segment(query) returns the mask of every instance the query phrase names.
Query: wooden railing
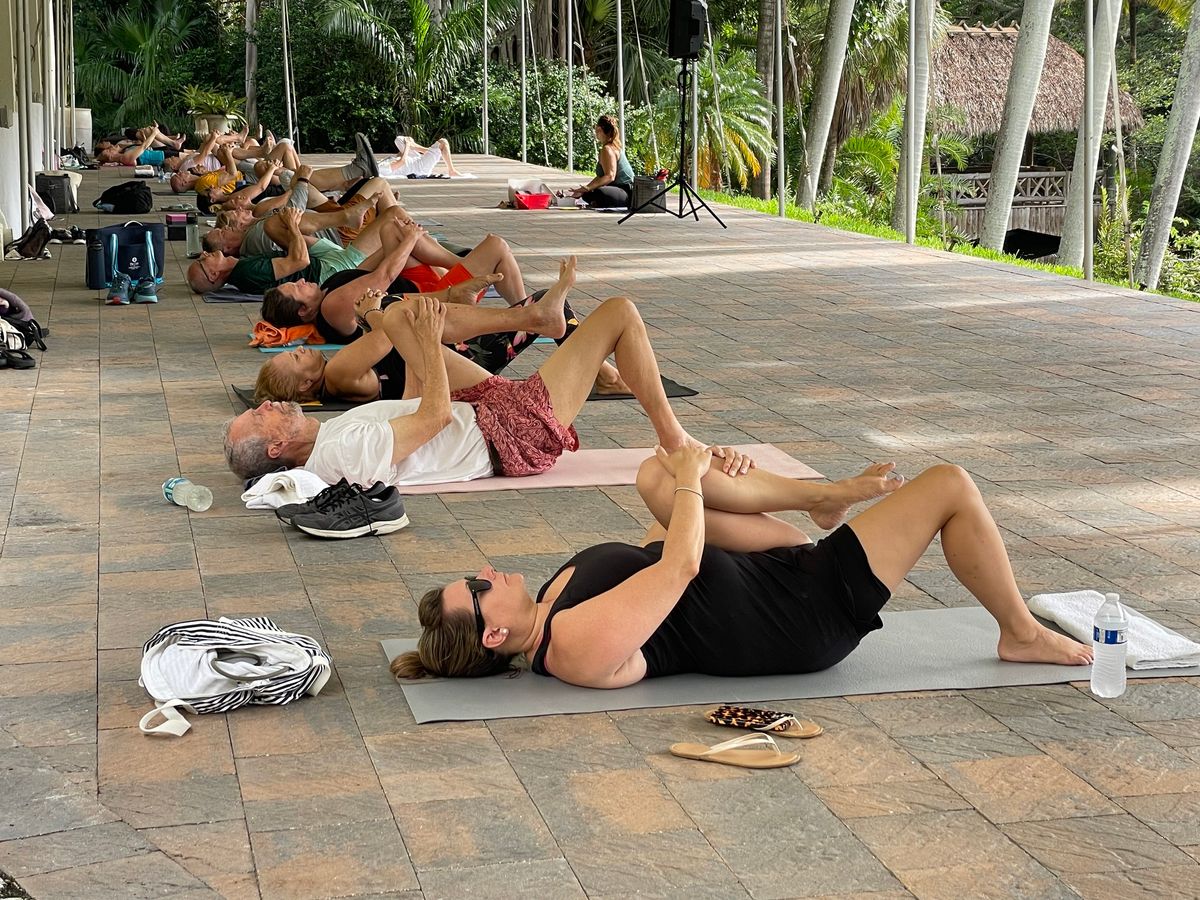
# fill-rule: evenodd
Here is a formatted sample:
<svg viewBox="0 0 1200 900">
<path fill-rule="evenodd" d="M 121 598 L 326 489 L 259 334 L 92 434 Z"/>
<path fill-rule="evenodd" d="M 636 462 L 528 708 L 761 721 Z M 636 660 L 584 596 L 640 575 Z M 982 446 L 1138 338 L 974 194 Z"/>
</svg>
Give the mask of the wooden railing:
<svg viewBox="0 0 1200 900">
<path fill-rule="evenodd" d="M 1070 183 L 1071 173 L 1064 171 L 1028 171 L 1019 173 L 1013 201 L 1013 206 L 1059 206 L 1064 204 Z M 954 202 L 964 208 L 986 205 L 991 179 L 991 173 L 952 174 L 951 180 L 954 185 Z"/>
</svg>

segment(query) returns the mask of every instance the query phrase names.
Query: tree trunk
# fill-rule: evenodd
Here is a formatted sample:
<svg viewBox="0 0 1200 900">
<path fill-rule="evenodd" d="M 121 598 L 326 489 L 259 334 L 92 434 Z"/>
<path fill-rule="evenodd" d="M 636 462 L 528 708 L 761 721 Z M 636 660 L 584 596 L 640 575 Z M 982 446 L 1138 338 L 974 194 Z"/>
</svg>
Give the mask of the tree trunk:
<svg viewBox="0 0 1200 900">
<path fill-rule="evenodd" d="M 575 1 L 573 0 L 559 0 L 557 13 L 558 17 L 558 58 L 565 63 L 567 61 L 571 46 L 572 35 L 568 34 L 567 29 L 567 4 Z"/>
<path fill-rule="evenodd" d="M 1091 122 L 1091 133 L 1096 141 L 1094 165 L 1098 163 L 1100 141 L 1106 118 L 1110 74 L 1122 3 L 1118 0 L 1100 0 L 1096 8 L 1094 39 L 1093 91 L 1087 105 Z M 1085 185 L 1085 166 L 1088 150 L 1083 139 L 1084 129 L 1081 121 L 1064 215 L 1058 260 L 1059 264 L 1080 268 L 1083 264 L 1085 241 L 1094 240 L 1094 235 L 1083 235 L 1084 203 L 1094 203 L 1094 185 Z"/>
<path fill-rule="evenodd" d="M 916 14 L 915 35 L 916 82 L 911 92 L 914 102 L 911 109 L 906 101 L 904 117 L 904 135 L 909 135 L 910 114 L 914 145 L 911 149 L 907 139 L 902 143 L 891 222 L 892 227 L 899 231 L 907 231 L 907 208 L 909 192 L 915 190 L 914 204 L 919 202 L 929 90 L 930 86 L 929 72 L 934 0 L 917 0 L 914 4 Z M 910 182 L 909 169 L 911 164 L 909 153 L 915 150 L 917 158 L 915 162 L 916 174 Z"/>
<path fill-rule="evenodd" d="M 1025 0 L 1006 96 L 1001 126 L 994 155 L 989 188 L 979 242 L 981 246 L 1001 251 L 1007 233 L 1012 204 L 1031 117 L 1039 87 L 1053 14 L 1054 0 Z"/>
<path fill-rule="evenodd" d="M 818 196 L 823 196 L 831 189 L 833 181 L 836 162 L 836 156 L 839 149 L 838 137 L 834 129 L 831 129 L 826 145 L 818 182 Z"/>
<path fill-rule="evenodd" d="M 1138 284 L 1153 290 L 1157 287 L 1181 188 L 1200 120 L 1200 92 L 1195 87 L 1200 81 L 1200 2 L 1193 5 L 1187 37 L 1182 54 L 1181 65 L 1142 238 L 1135 274 Z"/>
<path fill-rule="evenodd" d="M 838 96 L 847 49 L 850 28 L 856 0 L 831 0 L 825 31 L 821 64 L 814 90 L 807 136 L 803 173 L 801 178 L 800 205 L 811 210 L 815 203 L 820 174 L 836 101 Z"/>
<path fill-rule="evenodd" d="M 1128 32 L 1129 61 L 1131 67 L 1137 62 L 1137 5 L 1136 0 L 1128 0 L 1129 15 Z"/>
<path fill-rule="evenodd" d="M 758 25 L 756 55 L 756 70 L 763 87 L 765 96 L 769 105 L 774 109 L 774 81 L 776 0 L 758 0 Z M 772 169 L 770 156 L 763 158 L 759 175 L 753 179 L 751 187 L 753 196 L 762 199 L 770 199 L 772 192 Z"/>
<path fill-rule="evenodd" d="M 257 18 L 257 0 L 246 0 L 245 27 L 246 32 L 244 81 L 246 101 L 246 116 L 248 124 L 253 128 L 257 125 L 257 92 L 256 88 L 257 48 L 254 38 Z"/>
</svg>

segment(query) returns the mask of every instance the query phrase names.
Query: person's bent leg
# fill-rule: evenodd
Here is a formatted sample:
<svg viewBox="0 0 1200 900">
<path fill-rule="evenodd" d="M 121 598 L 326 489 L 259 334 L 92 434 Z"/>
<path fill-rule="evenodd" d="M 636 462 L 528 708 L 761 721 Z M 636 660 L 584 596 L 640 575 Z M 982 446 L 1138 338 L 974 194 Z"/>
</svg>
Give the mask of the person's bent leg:
<svg viewBox="0 0 1200 900">
<path fill-rule="evenodd" d="M 453 177 L 461 176 L 461 172 L 454 165 L 450 151 L 448 139 L 443 138 L 436 141 L 436 146 L 440 149 L 442 159 L 446 165 L 448 174 Z"/>
<path fill-rule="evenodd" d="M 705 510 L 705 542 L 734 552 L 753 552 L 788 546 L 798 546 L 810 542 L 810 538 L 801 529 L 764 512 L 750 510 L 734 512 L 719 507 L 720 498 L 714 501 L 716 475 L 728 482 L 749 482 L 749 475 L 762 485 L 764 475 L 783 481 L 791 481 L 756 469 L 745 475 L 733 480 L 714 467 L 702 480 Z M 674 501 L 675 479 L 656 457 L 649 457 L 638 471 L 636 484 L 638 492 L 658 523 L 665 528 L 670 522 Z M 752 485 L 747 493 L 756 492 L 757 488 Z M 816 488 L 827 487 L 822 485 L 811 485 Z"/>
<path fill-rule="evenodd" d="M 883 496 L 899 488 L 903 480 L 888 478 L 895 465 L 889 463 L 869 465 L 860 475 L 828 483 L 789 478 L 764 469 L 752 468 L 743 474 L 728 475 L 722 470 L 726 460 L 714 457 L 709 470 L 702 478 L 705 508 L 742 515 L 788 511 L 806 511 L 818 527 L 829 530 L 840 525 L 851 507 L 855 504 Z M 660 483 L 674 484 L 673 478 L 657 457 L 651 457 L 643 465 L 639 475 L 639 486 L 645 480 L 647 487 Z M 669 524 L 673 501 L 671 497 L 652 492 L 646 499 L 648 508 L 663 525 Z"/>
<path fill-rule="evenodd" d="M 587 398 L 602 363 L 615 350 L 617 368 L 650 419 L 661 445 L 669 450 L 695 442 L 680 425 L 665 395 L 657 363 L 643 323 L 634 304 L 628 298 L 618 297 L 605 300 L 599 308 L 585 319 L 567 341 L 553 353 L 538 371 L 548 390 L 556 419 L 564 425 L 571 425 Z M 564 273 L 559 283 L 573 284 L 573 259 L 564 265 Z"/>
<path fill-rule="evenodd" d="M 368 225 L 362 228 L 358 235 L 350 245 L 366 257 L 370 257 L 378 252 L 381 247 L 381 231 L 386 227 L 393 227 L 393 223 L 402 215 L 402 210 L 398 207 L 388 209 L 380 214 Z M 360 211 L 365 213 L 366 207 L 362 207 Z"/>
<path fill-rule="evenodd" d="M 521 272 L 507 242 L 498 235 L 489 234 L 465 257 L 454 261 L 463 264 L 472 275 L 480 275 L 499 271 L 505 279 L 496 286 L 503 298 L 511 305 L 521 302 L 527 296 Z"/>
<path fill-rule="evenodd" d="M 1000 532 L 970 476 L 957 465 L 934 465 L 902 488 L 850 520 L 849 524 L 860 540 L 874 574 L 893 592 L 940 532 L 943 554 L 953 574 L 995 618 L 1001 630 L 998 653 L 1003 660 L 1083 665 L 1091 661 L 1091 649 L 1042 626 L 1029 611 L 1019 591 Z"/>
</svg>

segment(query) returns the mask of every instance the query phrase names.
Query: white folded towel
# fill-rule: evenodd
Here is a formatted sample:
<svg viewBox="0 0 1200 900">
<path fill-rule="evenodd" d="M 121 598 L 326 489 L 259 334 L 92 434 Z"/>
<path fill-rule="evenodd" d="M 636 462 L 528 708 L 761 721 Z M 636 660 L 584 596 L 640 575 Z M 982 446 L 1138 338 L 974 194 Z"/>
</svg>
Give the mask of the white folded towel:
<svg viewBox="0 0 1200 900">
<path fill-rule="evenodd" d="M 241 497 L 248 509 L 275 509 L 287 504 L 307 502 L 329 486 L 312 472 L 302 468 L 297 468 L 267 475 L 261 478 L 249 489 L 244 492 Z"/>
<path fill-rule="evenodd" d="M 1200 645 L 1162 625 L 1122 603 L 1130 622 L 1127 638 L 1127 667 L 1135 670 L 1174 667 L 1190 667 L 1200 665 Z M 1091 590 L 1035 595 L 1028 601 L 1028 608 L 1036 615 L 1055 622 L 1070 635 L 1086 643 L 1092 640 L 1094 617 L 1104 601 L 1104 594 Z"/>
</svg>

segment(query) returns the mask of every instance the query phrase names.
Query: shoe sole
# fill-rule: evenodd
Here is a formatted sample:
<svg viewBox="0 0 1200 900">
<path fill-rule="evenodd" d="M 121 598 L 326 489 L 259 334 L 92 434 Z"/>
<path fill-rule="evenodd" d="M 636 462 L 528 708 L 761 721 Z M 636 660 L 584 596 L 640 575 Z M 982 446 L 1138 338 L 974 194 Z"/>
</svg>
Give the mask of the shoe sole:
<svg viewBox="0 0 1200 900">
<path fill-rule="evenodd" d="M 141 304 L 153 304 L 159 302 L 157 297 L 135 297 L 133 302 Z"/>
<path fill-rule="evenodd" d="M 368 525 L 345 531 L 337 531 L 317 529 L 293 522 L 289 524 L 310 535 L 324 538 L 337 539 L 346 539 L 370 535 L 380 535 L 392 533 L 401 530 L 409 525 L 409 518 L 406 514 L 397 519 L 386 521 L 378 521 Z"/>
<path fill-rule="evenodd" d="M 106 299 L 106 305 L 129 305 L 130 303 L 129 299 L 111 298 Z"/>
</svg>

